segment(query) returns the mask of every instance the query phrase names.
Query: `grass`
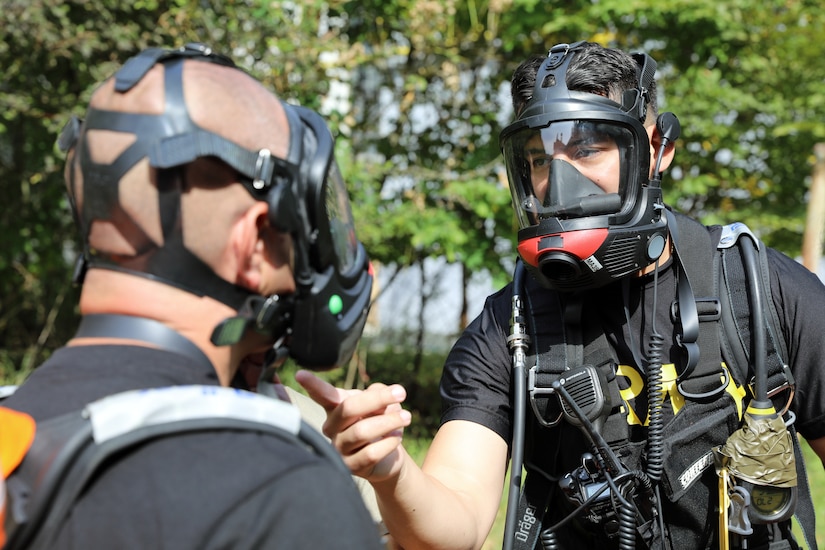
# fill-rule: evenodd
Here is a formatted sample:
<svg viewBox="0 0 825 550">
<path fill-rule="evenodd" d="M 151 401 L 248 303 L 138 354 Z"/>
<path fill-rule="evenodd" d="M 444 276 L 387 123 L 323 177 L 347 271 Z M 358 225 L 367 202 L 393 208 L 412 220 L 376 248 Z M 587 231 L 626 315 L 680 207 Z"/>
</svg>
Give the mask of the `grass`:
<svg viewBox="0 0 825 550">
<path fill-rule="evenodd" d="M 803 440 L 802 449 L 805 459 L 811 492 L 817 519 L 816 537 L 818 546 L 825 548 L 825 502 L 825 470 L 819 458 Z M 481 550 L 497 550 L 501 548 L 504 532 L 505 515 L 507 503 L 506 489 L 500 504 L 499 512 L 489 535 Z M 408 451 L 420 465 L 422 461 L 428 446 L 426 441 L 421 440 L 405 441 L 405 445 Z M 505 480 L 505 489 L 509 480 Z M 798 534 L 797 538 L 802 540 Z"/>
<path fill-rule="evenodd" d="M 816 535 L 817 545 L 821 548 L 825 548 L 825 468 L 819 458 L 803 439 L 802 449 L 805 460 L 813 504 L 815 509 L 817 522 L 816 529 Z"/>
</svg>

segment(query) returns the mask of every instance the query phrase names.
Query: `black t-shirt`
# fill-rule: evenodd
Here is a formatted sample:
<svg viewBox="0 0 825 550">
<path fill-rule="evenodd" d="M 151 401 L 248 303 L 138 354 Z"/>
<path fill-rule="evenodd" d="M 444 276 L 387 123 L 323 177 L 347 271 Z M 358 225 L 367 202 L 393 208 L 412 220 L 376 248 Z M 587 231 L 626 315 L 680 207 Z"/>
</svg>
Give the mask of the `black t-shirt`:
<svg viewBox="0 0 825 550">
<path fill-rule="evenodd" d="M 59 548 L 178 549 L 237 548 L 381 548 L 378 533 L 350 476 L 344 474 L 320 457 L 279 437 L 244 431 L 192 432 L 158 439 L 111 460 L 77 501 L 58 536 Z M 120 391 L 185 384 L 218 384 L 214 371 L 182 355 L 136 346 L 84 346 L 59 349 L 2 405 L 29 414 L 39 421 L 82 408 L 90 402 Z"/>
<path fill-rule="evenodd" d="M 719 430 L 733 430 L 738 419 L 725 418 L 722 411 L 685 402 L 675 387 L 675 374 L 683 369 L 684 355 L 677 343 L 678 332 L 671 317 L 671 304 L 676 298 L 677 278 L 672 263 L 661 268 L 657 279 L 652 274 L 612 284 L 585 294 L 581 317 L 583 325 L 600 328 L 617 362 L 616 379 L 621 390 L 629 439 L 643 445 L 647 435 L 646 362 L 653 329 L 663 337 L 662 360 L 665 391 L 664 416 L 671 429 L 685 434 L 684 439 L 670 450 L 669 462 L 680 459 L 683 451 L 701 440 L 703 434 L 690 432 L 705 416 L 718 415 Z M 447 358 L 441 381 L 442 423 L 454 420 L 467 420 L 486 426 L 510 443 L 512 435 L 512 398 L 511 378 L 512 360 L 506 341 L 511 317 L 512 283 L 488 298 L 482 312 L 466 329 Z M 806 438 L 814 439 L 825 436 L 825 383 L 820 360 L 825 354 L 825 338 L 819 325 L 821 314 L 825 309 L 825 289 L 817 277 L 796 262 L 776 251 L 768 249 L 772 298 L 780 317 L 782 333 L 788 348 L 788 362 L 796 383 L 796 394 L 790 409 L 796 414 L 796 430 Z M 555 461 L 554 465 L 537 464 L 556 476 L 577 466 L 580 455 L 590 447 L 580 430 L 562 422 L 559 428 L 530 431 L 525 456 L 526 463 Z M 563 296 L 539 287 L 533 278 L 526 276 L 523 296 L 527 308 L 534 313 L 526 316 L 538 338 L 561 330 L 559 315 L 550 315 L 554 301 L 564 301 Z M 737 404 L 737 413 L 741 416 L 745 387 L 731 382 L 723 399 Z M 543 442 L 545 455 L 533 454 L 534 442 L 529 441 L 537 433 L 554 443 Z M 709 521 L 713 530 L 713 513 L 685 527 L 688 532 Z M 666 521 L 677 523 L 681 518 L 671 508 L 665 515 Z M 670 486 L 668 496 L 679 499 L 678 489 Z M 713 496 L 711 479 L 705 492 Z M 534 414 L 528 409 L 528 425 Z M 658 288 L 654 309 L 654 287 Z M 682 465 L 687 470 L 691 461 Z"/>
</svg>

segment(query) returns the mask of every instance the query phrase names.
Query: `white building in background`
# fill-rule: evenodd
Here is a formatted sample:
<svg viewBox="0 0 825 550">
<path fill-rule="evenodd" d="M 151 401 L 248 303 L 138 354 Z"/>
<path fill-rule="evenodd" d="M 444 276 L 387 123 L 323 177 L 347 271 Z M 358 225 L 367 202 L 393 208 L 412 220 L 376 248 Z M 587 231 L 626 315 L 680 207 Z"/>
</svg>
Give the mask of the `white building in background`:
<svg viewBox="0 0 825 550">
<path fill-rule="evenodd" d="M 375 290 L 377 297 L 374 301 L 366 334 L 377 334 L 379 330 L 389 332 L 418 331 L 421 311 L 421 271 L 417 268 L 406 268 L 393 278 L 396 268 L 392 266 L 377 266 Z M 429 335 L 436 335 L 438 340 L 454 338 L 459 330 L 462 296 L 462 267 L 457 264 L 450 264 L 444 258 L 424 260 L 424 279 L 429 295 L 424 312 L 425 332 Z M 467 313 L 468 321 L 476 317 L 481 311 L 487 296 L 496 290 L 489 274 L 479 273 L 472 277 L 467 290 L 468 309 Z"/>
</svg>

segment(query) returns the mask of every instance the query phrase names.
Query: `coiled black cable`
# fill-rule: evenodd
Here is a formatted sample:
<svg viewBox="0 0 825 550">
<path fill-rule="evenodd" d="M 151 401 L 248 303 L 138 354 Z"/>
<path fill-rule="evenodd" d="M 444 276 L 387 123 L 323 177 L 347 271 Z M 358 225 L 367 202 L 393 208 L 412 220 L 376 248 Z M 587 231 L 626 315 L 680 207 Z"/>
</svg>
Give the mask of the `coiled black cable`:
<svg viewBox="0 0 825 550">
<path fill-rule="evenodd" d="M 663 389 L 661 355 L 664 339 L 654 329 L 649 346 L 649 362 L 647 368 L 649 425 L 648 430 L 647 458 L 646 471 L 648 477 L 654 483 L 658 483 L 661 479 L 664 464 L 663 455 L 663 432 L 664 428 L 663 409 L 664 394 Z"/>
<path fill-rule="evenodd" d="M 647 461 L 646 472 L 649 478 L 654 484 L 660 481 L 663 470 L 663 432 L 664 428 L 663 409 L 664 395 L 662 377 L 662 353 L 664 342 L 663 336 L 658 333 L 656 326 L 656 314 L 658 302 L 658 283 L 659 265 L 657 260 L 654 271 L 653 312 L 650 341 L 648 347 L 648 362 L 647 369 L 649 425 L 648 430 Z"/>
<path fill-rule="evenodd" d="M 657 259 L 654 271 L 653 317 L 651 329 L 651 337 L 648 347 L 648 409 L 649 413 L 646 470 L 649 485 L 648 489 L 655 511 L 662 537 L 666 536 L 658 484 L 661 479 L 664 467 L 664 423 L 663 408 L 664 396 L 662 376 L 662 354 L 664 343 L 664 338 L 657 330 L 655 321 L 658 302 L 658 284 L 659 264 Z"/>
<path fill-rule="evenodd" d="M 543 550 L 559 550 L 559 546 L 557 544 L 554 530 L 546 529 L 541 532 L 540 539 Z"/>
<path fill-rule="evenodd" d="M 617 511 L 619 526 L 619 548 L 623 550 L 631 550 L 635 548 L 636 538 L 636 517 L 633 509 L 628 502 L 620 502 L 617 506 Z"/>
</svg>

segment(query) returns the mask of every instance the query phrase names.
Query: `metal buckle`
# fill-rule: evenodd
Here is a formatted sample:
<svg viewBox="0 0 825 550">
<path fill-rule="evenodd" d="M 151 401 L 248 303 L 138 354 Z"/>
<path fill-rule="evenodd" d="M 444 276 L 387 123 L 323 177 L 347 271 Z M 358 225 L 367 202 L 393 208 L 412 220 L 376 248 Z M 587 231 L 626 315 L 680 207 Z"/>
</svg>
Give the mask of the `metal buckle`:
<svg viewBox="0 0 825 550">
<path fill-rule="evenodd" d="M 273 169 L 272 156 L 270 149 L 261 149 L 258 153 L 252 185 L 257 190 L 262 190 L 266 188 L 271 179 Z"/>
<path fill-rule="evenodd" d="M 548 57 L 545 63 L 546 69 L 555 69 L 561 64 L 567 55 L 570 49 L 570 44 L 564 43 L 553 46 L 548 52 Z"/>
<path fill-rule="evenodd" d="M 771 399 L 782 392 L 787 390 L 789 394 L 784 406 L 779 413 L 780 416 L 784 416 L 788 411 L 795 395 L 795 380 L 789 367 L 787 364 L 783 364 L 784 383 L 780 384 L 780 385 L 768 390 L 767 397 Z M 751 395 L 755 395 L 754 388 L 754 378 L 751 378 L 748 384 Z"/>
<path fill-rule="evenodd" d="M 683 397 L 692 401 L 700 402 L 709 401 L 715 398 L 726 390 L 730 382 L 731 378 L 726 367 L 722 366 L 722 380 L 719 387 L 709 391 L 700 393 L 693 393 L 689 392 L 684 389 L 684 381 L 678 382 L 677 387 L 679 392 Z"/>
</svg>

